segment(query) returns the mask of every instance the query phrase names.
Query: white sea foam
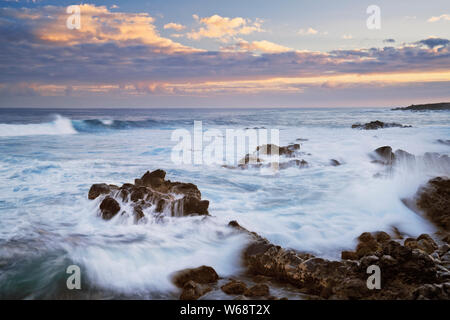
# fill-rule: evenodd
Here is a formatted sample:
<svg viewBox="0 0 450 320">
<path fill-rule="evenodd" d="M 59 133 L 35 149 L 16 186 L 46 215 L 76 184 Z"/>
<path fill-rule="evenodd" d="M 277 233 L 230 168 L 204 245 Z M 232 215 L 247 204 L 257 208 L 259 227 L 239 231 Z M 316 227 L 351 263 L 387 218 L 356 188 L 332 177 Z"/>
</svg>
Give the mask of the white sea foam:
<svg viewBox="0 0 450 320">
<path fill-rule="evenodd" d="M 8 124 L 0 123 L 0 137 L 26 136 L 43 135 L 61 135 L 74 134 L 78 132 L 74 128 L 70 119 L 61 116 L 56 114 L 54 121 L 43 123 L 17 124 Z"/>
<path fill-rule="evenodd" d="M 277 111 L 268 115 L 255 113 L 254 118 L 266 116 L 273 123 L 239 124 L 238 128 L 253 126 L 280 127 L 281 146 L 293 142 L 298 138 L 308 138 L 302 144 L 300 158 L 309 162 L 309 168 L 281 170 L 277 175 L 262 175 L 256 170 L 230 170 L 217 165 L 206 166 L 176 165 L 169 161 L 171 148 L 170 131 L 154 129 L 119 130 L 98 134 L 78 135 L 76 141 L 68 136 L 43 138 L 33 142 L 33 148 L 1 143 L 0 166 L 0 207 L 1 213 L 0 240 L 8 244 L 0 249 L 0 257 L 7 261 L 18 255 L 34 255 L 62 248 L 73 262 L 80 265 L 85 278 L 92 286 L 128 294 L 161 294 L 175 298 L 177 293 L 170 281 L 171 274 L 181 268 L 212 265 L 222 277 L 240 271 L 240 254 L 247 241 L 244 236 L 235 235 L 226 223 L 232 220 L 282 246 L 311 252 L 322 257 L 338 258 L 340 250 L 354 248 L 356 237 L 362 232 L 379 230 L 390 231 L 393 225 L 410 235 L 433 232 L 434 228 L 429 222 L 403 205 L 401 199 L 413 196 L 420 185 L 436 175 L 450 175 L 444 166 L 423 162 L 420 156 L 414 169 L 403 163 L 390 173 L 384 174 L 384 167 L 370 162 L 369 152 L 381 146 L 390 145 L 394 150 L 402 149 L 419 156 L 427 152 L 449 153 L 448 146 L 436 143 L 436 139 L 450 139 L 449 115 L 438 114 L 432 119 L 425 113 L 393 113 L 377 110 L 376 116 L 342 110 L 329 115 L 326 111 Z M 99 199 L 92 201 L 86 199 L 90 184 L 103 182 L 119 185 L 132 181 L 146 172 L 159 168 L 166 170 L 168 180 L 196 183 L 202 193 L 202 198 L 210 200 L 210 217 L 165 218 L 162 224 L 150 219 L 145 223 L 134 225 L 132 217 L 103 221 L 98 215 Z M 376 119 L 414 125 L 407 129 L 396 128 L 373 131 L 352 130 L 348 127 L 354 122 Z M 334 167 L 329 164 L 330 159 L 338 159 L 343 165 Z M 296 117 L 307 125 L 294 125 Z M 0 279 L 10 279 L 6 271 Z M 122 203 L 123 210 L 132 210 Z M 381 177 L 373 177 L 381 172 Z"/>
</svg>

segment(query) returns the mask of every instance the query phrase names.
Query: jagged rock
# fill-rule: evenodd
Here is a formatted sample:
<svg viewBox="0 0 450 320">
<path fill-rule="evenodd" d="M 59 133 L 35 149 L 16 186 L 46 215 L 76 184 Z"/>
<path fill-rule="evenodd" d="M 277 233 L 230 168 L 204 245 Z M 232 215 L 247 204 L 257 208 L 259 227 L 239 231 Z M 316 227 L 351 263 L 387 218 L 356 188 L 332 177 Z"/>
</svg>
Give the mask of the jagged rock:
<svg viewBox="0 0 450 320">
<path fill-rule="evenodd" d="M 107 194 L 110 193 L 111 189 L 110 186 L 104 183 L 100 183 L 102 184 L 93 184 L 90 189 L 88 195 L 88 199 L 92 200 L 96 199 L 99 196 L 103 194 Z"/>
<path fill-rule="evenodd" d="M 331 261 L 293 250 L 288 250 L 272 244 L 267 240 L 254 233 L 247 230 L 234 221 L 228 224 L 240 232 L 245 232 L 253 239 L 243 253 L 243 259 L 249 273 L 256 275 L 262 275 L 271 277 L 281 281 L 285 281 L 295 286 L 303 293 L 329 299 L 413 299 L 413 291 L 426 284 L 439 284 L 449 280 L 445 274 L 449 272 L 444 265 L 440 265 L 437 261 L 420 249 L 411 249 L 390 238 L 389 234 L 382 232 L 364 233 L 358 238 L 359 242 L 356 252 L 342 252 L 343 261 Z M 366 285 L 367 275 L 366 271 L 367 267 L 374 264 L 379 265 L 382 270 L 381 276 L 382 290 L 369 290 Z M 414 241 L 430 241 L 429 236 L 422 235 Z M 369 248 L 364 251 L 360 248 Z"/>
<path fill-rule="evenodd" d="M 287 146 L 281 147 L 278 146 L 274 144 L 266 144 L 257 147 L 256 151 L 260 154 L 270 155 L 278 153 L 281 156 L 291 157 L 294 155 L 295 151 L 300 149 L 300 144 L 291 144 Z"/>
<path fill-rule="evenodd" d="M 245 291 L 244 295 L 248 297 L 261 297 L 269 295 L 269 287 L 265 284 L 257 284 L 249 288 Z"/>
<path fill-rule="evenodd" d="M 287 162 L 285 162 L 279 163 L 279 169 L 286 169 L 291 167 L 295 167 L 302 168 L 308 167 L 308 162 L 304 160 L 300 160 L 294 159 L 296 160 L 291 160 Z"/>
<path fill-rule="evenodd" d="M 346 260 L 357 260 L 358 258 L 358 254 L 357 256 L 356 252 L 350 251 L 342 251 L 341 254 L 341 259 Z"/>
<path fill-rule="evenodd" d="M 247 287 L 244 282 L 240 281 L 232 280 L 234 281 L 231 281 L 221 287 L 222 291 L 226 293 L 227 294 L 234 295 L 243 294 L 247 291 Z"/>
<path fill-rule="evenodd" d="M 240 166 L 241 165 L 248 164 L 255 164 L 263 162 L 264 161 L 255 156 L 248 154 L 247 154 L 244 158 L 239 161 Z"/>
<path fill-rule="evenodd" d="M 94 199 L 101 195 L 106 194 L 108 199 L 100 208 L 104 219 L 109 219 L 116 214 L 117 206 L 120 211 L 120 206 L 114 198 L 116 198 L 123 202 L 129 203 L 136 222 L 145 217 L 144 210 L 148 208 L 153 207 L 154 212 L 158 214 L 165 212 L 169 213 L 173 216 L 200 215 L 208 215 L 209 200 L 201 200 L 201 193 L 195 184 L 190 183 L 174 182 L 164 180 L 166 174 L 165 171 L 159 169 L 152 172 L 147 171 L 141 178 L 135 180 L 135 184 L 127 183 L 123 184 L 120 188 L 116 186 L 103 184 L 95 184 L 90 189 L 88 197 Z M 113 203 L 110 199 L 114 200 L 117 203 Z"/>
<path fill-rule="evenodd" d="M 180 300 L 196 300 L 205 294 L 211 291 L 212 290 L 211 286 L 197 283 L 191 280 L 184 284 L 181 295 L 180 296 Z"/>
<path fill-rule="evenodd" d="M 386 165 L 392 165 L 395 159 L 395 156 L 390 146 L 384 146 L 376 149 L 374 151 L 371 155 L 374 160 L 374 162 L 380 163 Z"/>
<path fill-rule="evenodd" d="M 103 219 L 108 220 L 115 216 L 120 210 L 120 206 L 118 202 L 114 199 L 108 196 L 101 202 L 100 207 L 100 209 L 102 216 Z"/>
<path fill-rule="evenodd" d="M 419 189 L 416 195 L 417 201 L 417 206 L 424 211 L 427 217 L 438 226 L 442 228 L 446 231 L 450 231 L 450 179 L 446 177 L 437 177 L 428 181 L 427 184 Z"/>
<path fill-rule="evenodd" d="M 197 268 L 191 268 L 182 270 L 175 273 L 172 278 L 173 283 L 178 287 L 183 288 L 185 284 L 189 281 L 194 281 L 195 283 L 204 284 L 215 283 L 220 278 L 216 272 L 212 267 L 203 265 Z"/>
<path fill-rule="evenodd" d="M 354 128 L 366 130 L 375 130 L 383 128 L 389 128 L 394 127 L 407 128 L 412 127 L 408 125 L 404 125 L 396 123 L 385 123 L 381 121 L 378 120 L 363 124 L 357 123 L 352 125 L 352 128 Z"/>
</svg>

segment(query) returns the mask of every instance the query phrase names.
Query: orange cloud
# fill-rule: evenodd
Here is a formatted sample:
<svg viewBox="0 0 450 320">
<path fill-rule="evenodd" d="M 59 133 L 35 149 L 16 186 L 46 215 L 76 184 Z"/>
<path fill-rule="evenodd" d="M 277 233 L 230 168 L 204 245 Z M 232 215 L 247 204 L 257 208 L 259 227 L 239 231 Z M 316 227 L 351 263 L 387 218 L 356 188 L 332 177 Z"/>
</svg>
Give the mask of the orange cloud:
<svg viewBox="0 0 450 320">
<path fill-rule="evenodd" d="M 242 40 L 233 46 L 225 48 L 227 50 L 234 49 L 238 49 L 251 52 L 256 51 L 266 53 L 280 53 L 285 52 L 294 51 L 294 49 L 287 47 L 265 40 L 249 42 Z"/>
<path fill-rule="evenodd" d="M 443 14 L 439 16 L 433 16 L 426 21 L 430 22 L 436 22 L 441 20 L 446 21 L 450 21 L 450 14 Z"/>
<path fill-rule="evenodd" d="M 161 37 L 154 24 L 154 18 L 145 13 L 136 13 L 114 12 L 109 11 L 107 7 L 88 4 L 84 4 L 79 6 L 81 7 L 81 28 L 72 30 L 66 28 L 66 20 L 69 16 L 62 8 L 48 7 L 33 15 L 39 15 L 40 24 L 38 24 L 36 33 L 41 40 L 47 41 L 63 45 L 71 45 L 83 43 L 103 43 L 110 42 L 125 43 L 135 42 L 144 44 L 153 47 L 153 51 L 169 53 L 178 52 L 186 52 L 201 51 L 175 42 L 167 38 Z"/>
<path fill-rule="evenodd" d="M 223 17 L 216 14 L 210 17 L 200 18 L 197 15 L 193 15 L 194 19 L 204 26 L 187 34 L 188 38 L 195 40 L 198 40 L 202 38 L 212 38 L 219 39 L 226 41 L 238 35 L 247 35 L 254 32 L 262 32 L 263 30 L 261 27 L 262 20 L 258 19 L 254 21 L 240 17 L 233 18 Z"/>
<path fill-rule="evenodd" d="M 176 23 L 169 23 L 164 25 L 164 29 L 172 29 L 178 31 L 184 30 L 186 27 L 183 25 Z"/>
<path fill-rule="evenodd" d="M 118 84 L 83 84 L 73 85 L 53 84 L 21 83 L 12 88 L 17 92 L 23 92 L 32 91 L 42 96 L 64 96 L 69 86 L 72 95 L 84 96 L 89 95 L 101 95 L 112 94 L 132 96 L 158 95 L 163 96 L 202 96 L 206 97 L 211 95 L 234 94 L 283 93 L 301 93 L 311 87 L 320 87 L 332 90 L 338 90 L 351 87 L 379 87 L 393 85 L 406 85 L 412 83 L 449 82 L 450 76 L 450 71 L 437 71 L 435 72 L 410 72 L 383 74 L 369 74 L 365 75 L 355 74 L 334 75 L 310 77 L 284 77 L 259 79 L 237 80 L 232 79 L 220 81 L 180 82 L 165 82 L 143 81 L 134 83 Z M 0 84 L 0 89 L 6 85 Z"/>
</svg>

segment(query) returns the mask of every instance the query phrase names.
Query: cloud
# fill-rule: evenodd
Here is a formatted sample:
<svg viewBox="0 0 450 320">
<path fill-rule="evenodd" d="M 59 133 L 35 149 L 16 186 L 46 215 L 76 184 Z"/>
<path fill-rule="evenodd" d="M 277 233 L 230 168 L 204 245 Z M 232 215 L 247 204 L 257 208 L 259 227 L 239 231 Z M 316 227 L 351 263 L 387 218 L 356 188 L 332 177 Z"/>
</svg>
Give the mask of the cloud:
<svg viewBox="0 0 450 320">
<path fill-rule="evenodd" d="M 119 44 L 128 45 L 134 43 L 138 43 L 146 45 L 153 48 L 156 52 L 178 52 L 199 51 L 172 41 L 171 39 L 161 37 L 154 24 L 154 18 L 145 13 L 137 13 L 111 12 L 106 6 L 97 6 L 89 4 L 80 5 L 81 13 L 81 29 L 70 30 L 66 28 L 66 20 L 69 15 L 65 12 L 65 8 L 50 6 L 42 7 L 38 9 L 27 9 L 19 10 L 7 8 L 2 9 L 2 14 L 18 19 L 25 24 L 28 29 L 35 37 L 44 42 L 65 46 L 70 45 L 114 42 Z"/>
<path fill-rule="evenodd" d="M 300 29 L 297 33 L 300 35 L 314 35 L 318 34 L 318 31 L 314 29 L 311 27 L 310 27 L 306 29 Z"/>
<path fill-rule="evenodd" d="M 342 39 L 348 40 L 353 39 L 353 36 L 350 34 L 344 34 L 343 36 L 342 34 Z"/>
<path fill-rule="evenodd" d="M 185 29 L 186 27 L 184 25 L 176 23 L 169 23 L 164 25 L 164 29 L 172 29 L 177 31 L 181 31 Z"/>
<path fill-rule="evenodd" d="M 66 30 L 64 19 L 67 15 L 63 8 L 43 7 L 38 10 L 30 9 L 0 9 L 0 41 L 3 45 L 0 51 L 0 78 L 1 98 L 8 96 L 67 96 L 76 97 L 89 96 L 118 98 L 151 95 L 180 97 L 185 95 L 202 97 L 215 94 L 280 92 L 284 94 L 300 93 L 312 87 L 319 87 L 330 91 L 360 84 L 368 86 L 375 84 L 384 86 L 425 82 L 448 83 L 450 68 L 450 47 L 448 39 L 430 38 L 396 47 L 364 48 L 348 50 L 316 51 L 300 51 L 265 40 L 249 41 L 238 38 L 238 30 L 253 25 L 249 22 L 237 24 L 232 29 L 234 33 L 228 38 L 234 42 L 225 51 L 212 51 L 192 49 L 160 36 L 154 24 L 153 18 L 146 14 L 132 13 L 111 13 L 107 8 L 88 5 L 94 12 L 85 11 L 87 19 L 82 21 L 82 30 Z M 6 105 L 6 99 L 1 99 L 0 104 Z"/>
<path fill-rule="evenodd" d="M 216 14 L 212 16 L 201 18 L 195 14 L 193 17 L 202 27 L 187 34 L 187 37 L 194 40 L 198 40 L 204 38 L 208 38 L 219 39 L 225 42 L 230 40 L 230 39 L 239 35 L 247 35 L 256 32 L 262 32 L 263 30 L 261 26 L 263 20 L 257 19 L 254 21 L 240 17 L 231 18 L 227 17 L 222 17 Z"/>
<path fill-rule="evenodd" d="M 450 21 L 450 14 L 443 14 L 439 16 L 434 16 L 428 19 L 427 21 L 432 23 L 435 22 L 442 20 L 443 21 Z"/>
<path fill-rule="evenodd" d="M 384 39 L 383 42 L 386 43 L 395 43 L 395 39 L 390 38 L 388 39 Z"/>
<path fill-rule="evenodd" d="M 430 38 L 416 42 L 419 44 L 422 44 L 427 46 L 432 49 L 439 46 L 448 46 L 450 42 L 448 39 L 437 38 L 431 37 L 433 38 Z"/>
<path fill-rule="evenodd" d="M 265 40 L 249 42 L 242 40 L 235 44 L 235 45 L 224 48 L 226 50 L 240 50 L 253 52 L 256 51 L 266 53 L 282 53 L 284 52 L 295 51 L 291 48 L 287 47 Z"/>
</svg>

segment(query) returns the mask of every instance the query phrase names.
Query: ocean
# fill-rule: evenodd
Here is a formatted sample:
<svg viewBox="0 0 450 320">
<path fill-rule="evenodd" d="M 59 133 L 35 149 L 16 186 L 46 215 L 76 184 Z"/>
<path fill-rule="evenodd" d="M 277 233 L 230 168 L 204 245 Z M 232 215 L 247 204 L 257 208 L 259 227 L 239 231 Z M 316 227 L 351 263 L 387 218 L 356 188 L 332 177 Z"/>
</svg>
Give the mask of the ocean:
<svg viewBox="0 0 450 320">
<path fill-rule="evenodd" d="M 419 186 L 432 177 L 450 174 L 447 167 L 422 162 L 416 167 L 400 166 L 387 175 L 378 176 L 380 165 L 371 162 L 369 155 L 376 148 L 387 145 L 420 156 L 429 151 L 450 155 L 450 147 L 436 141 L 450 139 L 450 111 L 392 111 L 386 108 L 286 109 L 94 109 L 0 109 L 0 298 L 100 298 L 176 299 L 178 292 L 171 282 L 171 276 L 176 270 L 203 265 L 212 266 L 220 276 L 232 276 L 243 271 L 240 255 L 248 240 L 244 235 L 238 235 L 226 225 L 232 220 L 281 246 L 312 253 L 323 258 L 340 259 L 340 251 L 354 248 L 357 236 L 363 232 L 382 230 L 390 233 L 394 227 L 411 236 L 435 232 L 435 227 L 403 204 L 402 199 L 413 197 Z M 280 146 L 300 141 L 302 157 L 310 165 L 305 168 L 290 168 L 271 175 L 262 174 L 258 169 L 232 170 L 217 164 L 206 165 L 182 164 L 171 162 L 171 152 L 176 143 L 170 139 L 174 129 L 193 130 L 194 121 L 202 121 L 203 130 L 213 129 L 217 130 L 255 128 L 279 129 Z M 168 180 L 195 183 L 202 193 L 202 198 L 210 201 L 210 217 L 165 217 L 162 221 L 149 219 L 146 223 L 135 224 L 132 220 L 116 219 L 105 221 L 98 216 L 99 199 L 87 200 L 88 190 L 93 183 L 124 184 L 142 176 L 147 170 L 164 169 Z M 73 264 L 81 266 L 83 291 L 69 294 L 66 289 L 67 266 Z M 375 120 L 405 124 L 413 127 L 372 130 L 351 129 L 351 124 L 371 122 Z M 330 166 L 330 159 L 339 160 L 340 166 Z"/>
</svg>

